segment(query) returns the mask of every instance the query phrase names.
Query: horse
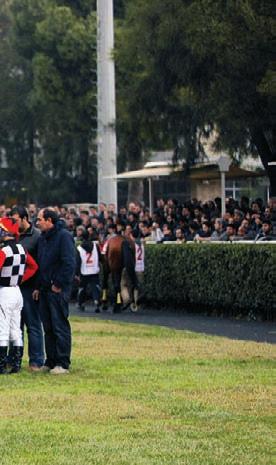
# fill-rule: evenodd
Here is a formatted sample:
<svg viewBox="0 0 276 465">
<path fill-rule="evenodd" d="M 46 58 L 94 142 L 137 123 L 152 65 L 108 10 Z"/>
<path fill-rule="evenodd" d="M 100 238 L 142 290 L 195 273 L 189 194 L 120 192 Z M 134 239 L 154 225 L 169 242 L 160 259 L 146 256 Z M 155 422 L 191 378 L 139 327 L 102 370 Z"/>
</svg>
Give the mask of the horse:
<svg viewBox="0 0 276 465">
<path fill-rule="evenodd" d="M 103 285 L 102 302 L 103 308 L 106 308 L 107 300 L 108 279 L 110 274 L 111 274 L 112 281 L 115 293 L 115 300 L 112 312 L 117 313 L 122 310 L 121 283 L 123 269 L 125 268 L 131 285 L 134 301 L 131 306 L 133 311 L 137 311 L 138 291 L 139 286 L 135 270 L 135 243 L 130 239 L 128 239 L 120 235 L 116 235 L 111 237 L 108 241 L 103 268 Z"/>
</svg>

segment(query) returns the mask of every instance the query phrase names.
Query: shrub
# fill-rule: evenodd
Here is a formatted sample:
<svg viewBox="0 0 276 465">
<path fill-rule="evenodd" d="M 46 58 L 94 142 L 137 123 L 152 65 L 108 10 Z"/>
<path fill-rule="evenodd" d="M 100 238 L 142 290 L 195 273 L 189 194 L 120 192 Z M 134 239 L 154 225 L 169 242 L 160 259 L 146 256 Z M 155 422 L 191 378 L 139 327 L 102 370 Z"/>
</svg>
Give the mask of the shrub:
<svg viewBox="0 0 276 465">
<path fill-rule="evenodd" d="M 154 306 L 164 305 L 190 309 L 198 307 L 208 309 L 215 309 L 232 313 L 255 314 L 259 313 L 265 318 L 271 316 L 275 310 L 276 255 L 276 245 L 236 244 L 213 244 L 209 244 L 146 245 L 145 287 L 145 297 L 148 303 Z"/>
</svg>

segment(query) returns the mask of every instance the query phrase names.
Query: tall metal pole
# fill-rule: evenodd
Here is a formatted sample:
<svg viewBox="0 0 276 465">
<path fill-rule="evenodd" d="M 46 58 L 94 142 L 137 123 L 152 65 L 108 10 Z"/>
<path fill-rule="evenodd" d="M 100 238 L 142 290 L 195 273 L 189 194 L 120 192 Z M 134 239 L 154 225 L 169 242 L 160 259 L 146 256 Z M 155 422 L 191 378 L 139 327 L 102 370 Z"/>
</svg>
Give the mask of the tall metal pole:
<svg viewBox="0 0 276 465">
<path fill-rule="evenodd" d="M 225 198 L 225 174 L 229 169 L 231 164 L 231 160 L 227 154 L 222 154 L 219 158 L 217 162 L 221 176 L 221 214 L 222 218 L 224 216 L 226 211 Z"/>
<path fill-rule="evenodd" d="M 115 67 L 112 53 L 114 46 L 113 4 L 113 0 L 97 0 L 97 23 L 98 27 L 97 48 L 97 63 L 98 120 L 98 135 L 97 139 L 98 161 L 98 202 L 114 203 L 117 211 L 117 185 L 116 176 L 117 172 L 116 159 L 116 142 L 115 121 L 116 117 L 115 106 Z"/>
<path fill-rule="evenodd" d="M 225 197 L 225 172 L 221 171 L 221 205 L 221 214 L 222 218 L 224 216 L 226 212 Z"/>
<path fill-rule="evenodd" d="M 149 189 L 149 206 L 150 214 L 152 217 L 153 213 L 153 180 L 150 176 L 148 179 Z"/>
</svg>

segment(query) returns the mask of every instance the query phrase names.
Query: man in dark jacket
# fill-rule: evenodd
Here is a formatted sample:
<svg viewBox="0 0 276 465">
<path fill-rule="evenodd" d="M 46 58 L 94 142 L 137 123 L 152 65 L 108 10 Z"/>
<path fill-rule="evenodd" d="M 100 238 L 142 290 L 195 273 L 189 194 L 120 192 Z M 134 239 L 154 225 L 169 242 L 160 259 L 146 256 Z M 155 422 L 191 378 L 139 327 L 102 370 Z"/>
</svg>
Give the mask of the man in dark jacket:
<svg viewBox="0 0 276 465">
<path fill-rule="evenodd" d="M 21 314 L 21 328 L 23 333 L 25 324 L 27 328 L 28 338 L 29 364 L 30 371 L 39 371 L 44 363 L 44 340 L 42 326 L 37 302 L 33 300 L 32 294 L 34 289 L 35 281 L 35 276 L 21 284 L 20 288 L 23 298 L 24 305 Z M 19 237 L 19 242 L 24 248 L 36 261 L 37 255 L 37 245 L 40 234 L 40 232 L 34 225 L 29 222 L 27 209 L 22 206 L 16 206 L 11 211 L 11 216 L 18 224 L 20 236 Z"/>
<path fill-rule="evenodd" d="M 51 374 L 63 374 L 69 372 L 71 348 L 71 330 L 68 318 L 69 314 L 69 302 L 76 264 L 74 242 L 72 236 L 64 227 L 64 223 L 61 223 L 55 211 L 49 208 L 44 208 L 38 213 L 37 222 L 38 226 L 42 233 L 38 241 L 37 259 L 39 266 L 37 289 L 34 291 L 33 296 L 35 300 L 39 300 L 39 308 L 45 334 L 45 339 L 46 359 L 44 367 L 44 371 L 50 371 Z"/>
<path fill-rule="evenodd" d="M 264 241 L 271 241 L 276 239 L 276 237 L 273 237 L 273 233 L 272 222 L 269 220 L 264 220 L 262 224 L 261 230 L 259 232 L 256 236 L 255 238 L 255 242 Z"/>
</svg>

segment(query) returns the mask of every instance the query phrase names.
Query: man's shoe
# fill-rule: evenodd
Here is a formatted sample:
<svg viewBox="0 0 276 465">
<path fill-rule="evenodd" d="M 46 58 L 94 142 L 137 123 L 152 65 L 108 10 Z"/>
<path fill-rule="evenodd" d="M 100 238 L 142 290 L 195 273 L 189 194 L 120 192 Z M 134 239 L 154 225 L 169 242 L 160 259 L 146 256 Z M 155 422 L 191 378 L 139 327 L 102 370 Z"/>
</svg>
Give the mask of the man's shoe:
<svg viewBox="0 0 276 465">
<path fill-rule="evenodd" d="M 54 368 L 50 370 L 50 374 L 58 375 L 61 374 L 69 374 L 69 370 L 64 368 L 61 366 L 55 366 Z"/>
<path fill-rule="evenodd" d="M 50 369 L 50 368 L 46 366 L 31 365 L 28 367 L 28 371 L 31 372 L 36 372 L 49 371 L 48 368 Z M 46 367 L 46 371 L 45 369 Z"/>
<path fill-rule="evenodd" d="M 50 372 L 51 368 L 47 365 L 43 365 L 42 368 L 41 366 L 39 371 L 42 372 L 46 373 Z"/>
</svg>

